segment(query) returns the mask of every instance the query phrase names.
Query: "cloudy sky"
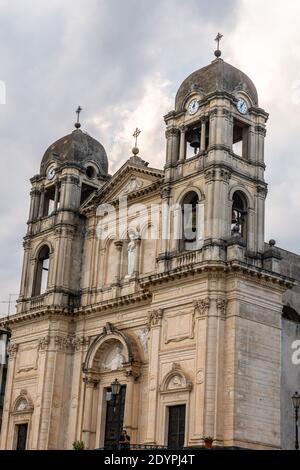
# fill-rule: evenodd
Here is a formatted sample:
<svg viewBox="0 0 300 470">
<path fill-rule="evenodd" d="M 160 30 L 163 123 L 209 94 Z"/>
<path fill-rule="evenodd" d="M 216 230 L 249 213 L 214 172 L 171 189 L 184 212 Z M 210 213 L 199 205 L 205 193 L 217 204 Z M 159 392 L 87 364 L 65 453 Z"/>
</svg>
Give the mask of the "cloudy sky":
<svg viewBox="0 0 300 470">
<path fill-rule="evenodd" d="M 300 225 L 300 159 L 298 155 L 300 104 L 300 32 L 298 21 L 300 14 L 300 3 L 293 0 L 285 0 L 284 5 L 278 0 L 117 0 L 51 0 L 45 3 L 38 0 L 0 0 L 0 102 L 3 102 L 3 83 L 6 88 L 6 104 L 0 104 L 0 301 L 7 300 L 9 293 L 18 293 L 22 252 L 22 238 L 26 230 L 30 189 L 29 178 L 37 173 L 43 153 L 50 143 L 72 130 L 77 104 L 83 107 L 82 120 L 84 130 L 102 142 L 108 152 L 111 174 L 128 158 L 133 143 L 132 134 L 136 126 L 142 129 L 139 144 L 142 156 L 154 166 L 163 167 L 165 147 L 163 115 L 173 107 L 175 93 L 183 79 L 194 70 L 207 64 L 213 59 L 214 39 L 218 30 L 224 34 L 221 47 L 223 58 L 249 75 L 257 86 L 260 103 L 270 114 L 266 144 L 266 178 L 269 184 L 266 212 L 266 239 L 275 238 L 280 246 L 300 253 L 299 233 Z M 0 313 L 7 310 L 6 304 L 0 304 Z"/>
</svg>

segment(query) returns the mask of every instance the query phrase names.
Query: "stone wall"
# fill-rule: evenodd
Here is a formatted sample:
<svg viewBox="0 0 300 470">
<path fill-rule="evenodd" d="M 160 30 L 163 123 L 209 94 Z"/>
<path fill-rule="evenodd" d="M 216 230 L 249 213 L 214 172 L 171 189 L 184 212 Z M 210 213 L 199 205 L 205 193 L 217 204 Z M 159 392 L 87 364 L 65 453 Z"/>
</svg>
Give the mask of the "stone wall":
<svg viewBox="0 0 300 470">
<path fill-rule="evenodd" d="M 295 439 L 295 429 L 294 412 L 291 397 L 296 390 L 300 391 L 300 364 L 292 364 L 292 357 L 293 351 L 292 345 L 295 340 L 300 340 L 300 322 L 290 320 L 283 318 L 282 325 L 282 379 L 281 402 L 281 437 L 283 449 L 294 449 Z M 281 273 L 296 279 L 299 283 L 299 285 L 288 291 L 283 295 L 283 304 L 292 308 L 298 313 L 300 319 L 300 255 L 299 255 L 280 249 L 282 257 L 281 266 Z"/>
</svg>

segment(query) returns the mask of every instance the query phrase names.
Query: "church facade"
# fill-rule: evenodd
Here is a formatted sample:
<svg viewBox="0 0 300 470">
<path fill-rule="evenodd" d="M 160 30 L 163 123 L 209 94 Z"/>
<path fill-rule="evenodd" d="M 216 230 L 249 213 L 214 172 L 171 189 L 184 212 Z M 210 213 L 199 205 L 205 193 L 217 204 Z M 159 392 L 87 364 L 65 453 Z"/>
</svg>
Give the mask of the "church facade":
<svg viewBox="0 0 300 470">
<path fill-rule="evenodd" d="M 113 176 L 108 175 L 108 159 L 103 146 L 81 130 L 78 121 L 74 131 L 51 145 L 44 154 L 39 174 L 32 178 L 31 202 L 27 233 L 24 239 L 24 259 L 17 313 L 4 324 L 11 330 L 8 371 L 0 441 L 2 449 L 71 449 L 73 441 L 83 441 L 86 449 L 117 446 L 122 428 L 126 428 L 132 443 L 176 448 L 201 446 L 207 437 L 213 437 L 213 446 L 255 449 L 279 449 L 282 445 L 282 321 L 283 295 L 296 285 L 292 275 L 282 269 L 282 253 L 273 240 L 264 243 L 264 211 L 267 187 L 264 177 L 264 144 L 268 114 L 259 107 L 256 87 L 245 74 L 222 60 L 218 50 L 215 61 L 186 78 L 177 92 L 174 109 L 166 115 L 166 161 L 164 169 L 151 168 L 139 155 L 138 147 L 134 147 L 132 155 Z"/>
</svg>

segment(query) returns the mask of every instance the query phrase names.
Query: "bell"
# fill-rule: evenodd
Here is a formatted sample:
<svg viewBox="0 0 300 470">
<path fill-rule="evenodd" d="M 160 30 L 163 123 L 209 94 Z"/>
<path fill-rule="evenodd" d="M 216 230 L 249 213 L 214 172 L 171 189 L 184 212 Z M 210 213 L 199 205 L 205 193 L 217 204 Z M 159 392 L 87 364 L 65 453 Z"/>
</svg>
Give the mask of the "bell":
<svg viewBox="0 0 300 470">
<path fill-rule="evenodd" d="M 195 153 L 196 153 L 196 149 L 200 148 L 200 136 L 199 131 L 195 130 L 190 134 L 189 143 L 191 147 L 195 149 Z"/>
</svg>

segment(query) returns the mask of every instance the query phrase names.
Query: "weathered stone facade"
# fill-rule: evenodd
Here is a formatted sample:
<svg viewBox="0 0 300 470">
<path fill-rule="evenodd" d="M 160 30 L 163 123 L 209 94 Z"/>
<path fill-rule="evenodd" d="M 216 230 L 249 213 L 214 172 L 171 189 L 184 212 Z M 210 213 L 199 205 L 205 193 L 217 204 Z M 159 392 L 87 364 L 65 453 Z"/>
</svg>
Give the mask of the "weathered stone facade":
<svg viewBox="0 0 300 470">
<path fill-rule="evenodd" d="M 264 179 L 264 144 L 266 112 L 258 107 L 256 90 L 249 78 L 218 58 L 204 72 L 199 72 L 179 89 L 176 110 L 165 115 L 167 148 L 165 170 L 151 168 L 138 155 L 138 149 L 112 177 L 107 175 L 106 155 L 104 149 L 78 128 L 71 134 L 49 147 L 42 161 L 41 173 L 32 179 L 31 205 L 27 233 L 24 243 L 24 262 L 17 314 L 10 318 L 11 337 L 6 395 L 1 434 L 1 449 L 16 448 L 18 423 L 28 423 L 26 447 L 30 449 L 70 449 L 74 440 L 83 440 L 86 448 L 99 448 L 105 444 L 107 402 L 106 393 L 115 377 L 126 389 L 123 424 L 127 429 L 132 443 L 168 445 L 169 407 L 185 404 L 184 446 L 201 445 L 204 436 L 213 436 L 214 445 L 261 449 L 277 449 L 281 447 L 281 360 L 282 294 L 294 285 L 293 276 L 282 272 L 279 252 L 273 243 L 264 245 L 264 207 L 267 191 Z M 169 229 L 173 236 L 176 231 L 176 214 L 180 213 L 184 201 L 192 201 L 197 200 L 196 237 L 192 241 L 166 235 Z M 117 222 L 122 228 L 116 237 L 111 236 L 112 215 L 98 210 L 106 204 L 114 208 Z M 151 222 L 136 217 L 137 203 L 148 209 L 156 205 Z M 124 215 L 121 196 L 127 198 L 128 212 Z M 240 156 L 233 151 L 236 141 L 243 147 Z M 241 99 L 246 105 L 246 113 L 239 111 L 237 105 Z M 196 150 L 193 156 L 186 154 L 191 143 Z M 44 294 L 41 290 L 46 270 L 48 274 Z M 150 235 L 156 229 L 157 237 Z"/>
</svg>

